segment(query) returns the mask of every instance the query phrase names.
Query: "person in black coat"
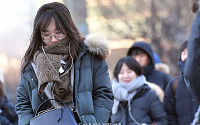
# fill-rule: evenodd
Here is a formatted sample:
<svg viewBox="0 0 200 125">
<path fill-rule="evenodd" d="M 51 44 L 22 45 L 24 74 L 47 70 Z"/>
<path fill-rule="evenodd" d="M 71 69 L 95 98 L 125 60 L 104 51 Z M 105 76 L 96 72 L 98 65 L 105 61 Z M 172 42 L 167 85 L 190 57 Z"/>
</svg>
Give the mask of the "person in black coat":
<svg viewBox="0 0 200 125">
<path fill-rule="evenodd" d="M 198 100 L 200 100 L 200 72 L 200 62 L 199 64 L 200 58 L 200 9 L 199 11 L 197 7 L 196 12 L 197 10 L 196 14 L 190 33 L 189 39 L 188 42 L 188 58 L 185 65 L 184 74 L 185 78 L 193 93 L 194 93 Z M 197 3 L 195 4 L 198 4 L 198 0 Z M 198 8 L 198 5 L 197 6 Z"/>
<path fill-rule="evenodd" d="M 188 58 L 185 65 L 184 72 L 184 78 L 192 92 L 194 94 L 198 101 L 200 101 L 200 72 L 200 62 L 199 64 L 200 58 L 200 10 L 199 5 L 200 7 L 200 1 L 198 0 L 194 0 L 193 7 L 193 12 L 196 13 L 192 26 L 190 33 L 189 39 L 188 42 Z M 196 125 L 199 121 L 200 113 L 200 105 L 195 115 L 195 117 L 193 121 L 192 125 Z"/>
<path fill-rule="evenodd" d="M 145 78 L 146 76 L 147 81 L 154 83 L 158 85 L 159 85 L 164 91 L 168 83 L 171 79 L 169 75 L 163 72 L 155 70 L 155 63 L 154 59 L 153 52 L 151 45 L 143 41 L 136 41 L 128 51 L 127 55 L 130 56 L 131 56 L 137 60 L 142 67 L 144 72 Z"/>
<path fill-rule="evenodd" d="M 187 84 L 184 80 L 184 78 L 182 74 L 188 54 L 187 43 L 187 41 L 185 41 L 182 45 L 180 51 L 180 57 L 178 61 L 178 64 L 181 70 L 181 75 L 178 76 L 173 79 L 168 85 L 165 92 L 164 101 L 164 107 L 168 116 L 168 120 L 170 125 L 190 125 L 190 123 L 192 123 L 195 113 L 197 110 L 199 103 L 189 89 L 188 85 Z"/>
<path fill-rule="evenodd" d="M 121 58 L 117 63 L 117 64 L 114 70 L 114 75 L 115 79 L 112 83 L 112 87 L 114 96 L 114 104 L 112 110 L 111 122 L 112 124 L 133 125 L 151 125 L 168 125 L 167 116 L 161 103 L 158 97 L 154 91 L 150 89 L 150 88 L 147 84 L 147 83 L 146 79 L 144 75 L 142 75 L 142 69 L 141 67 L 135 59 L 129 56 L 127 57 Z"/>
<path fill-rule="evenodd" d="M 37 111 L 49 111 L 49 106 L 53 108 L 59 108 L 64 106 L 54 101 L 50 103 L 39 110 L 38 107 L 46 100 L 51 99 L 62 100 L 74 113 L 78 123 L 85 124 L 100 124 L 107 123 L 110 116 L 113 103 L 113 97 L 107 63 L 105 59 L 110 53 L 110 48 L 108 44 L 107 39 L 98 35 L 94 34 L 87 35 L 86 37 L 81 34 L 75 24 L 72 18 L 69 10 L 67 6 L 59 2 L 50 2 L 42 5 L 38 10 L 34 20 L 33 29 L 29 46 L 24 55 L 21 68 L 20 81 L 18 85 L 16 94 L 17 98 L 16 111 L 19 119 L 18 122 L 21 125 L 28 125 L 36 115 L 37 116 Z"/>
<path fill-rule="evenodd" d="M 0 125 L 17 125 L 18 118 L 16 113 L 15 110 L 14 106 L 8 99 L 5 95 L 4 90 L 3 84 L 0 80 Z"/>
</svg>

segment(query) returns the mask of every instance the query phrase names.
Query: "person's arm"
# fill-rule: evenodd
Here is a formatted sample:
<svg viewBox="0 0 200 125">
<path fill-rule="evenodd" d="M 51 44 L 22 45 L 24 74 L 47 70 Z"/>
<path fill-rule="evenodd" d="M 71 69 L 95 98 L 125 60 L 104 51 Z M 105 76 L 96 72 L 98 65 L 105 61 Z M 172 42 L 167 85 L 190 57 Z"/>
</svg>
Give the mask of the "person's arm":
<svg viewBox="0 0 200 125">
<path fill-rule="evenodd" d="M 28 93 L 30 93 L 31 90 L 26 90 L 29 88 L 27 87 L 29 83 L 28 82 L 23 76 L 22 74 L 20 82 L 17 88 L 17 98 L 16 111 L 19 119 L 18 122 L 19 125 L 25 125 L 29 124 L 30 120 L 34 117 L 34 115 Z"/>
<path fill-rule="evenodd" d="M 171 125 L 176 125 L 178 124 L 177 121 L 176 108 L 175 110 L 176 104 L 175 106 L 176 102 L 175 95 L 173 94 L 172 85 L 174 80 L 170 82 L 169 82 L 168 86 L 166 88 L 164 96 L 164 100 L 163 105 L 164 103 L 164 108 L 167 114 L 169 123 Z"/>
<path fill-rule="evenodd" d="M 164 91 L 166 91 L 166 88 L 168 84 L 171 80 L 171 79 L 170 75 L 166 74 L 165 79 L 164 78 L 165 84 Z"/>
<path fill-rule="evenodd" d="M 186 82 L 190 87 L 192 91 L 197 97 L 200 101 L 200 90 L 199 92 L 200 86 L 200 53 L 200 11 L 198 11 L 195 17 L 191 30 L 188 42 L 188 58 L 187 58 L 184 70 L 184 75 L 186 79 Z"/>
<path fill-rule="evenodd" d="M 97 59 L 96 58 L 95 65 L 93 80 L 93 92 L 94 110 L 94 115 L 97 121 L 97 123 L 107 123 L 109 118 L 111 114 L 111 110 L 113 105 L 113 96 L 112 92 L 110 79 L 108 71 L 108 66 L 105 60 L 104 61 Z"/>
</svg>

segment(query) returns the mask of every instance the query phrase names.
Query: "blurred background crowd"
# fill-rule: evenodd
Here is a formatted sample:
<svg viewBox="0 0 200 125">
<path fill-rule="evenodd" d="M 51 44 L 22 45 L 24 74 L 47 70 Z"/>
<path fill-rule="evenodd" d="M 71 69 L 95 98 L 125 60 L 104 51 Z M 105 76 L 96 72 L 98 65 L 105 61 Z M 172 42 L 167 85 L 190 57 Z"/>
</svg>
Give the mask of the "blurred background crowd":
<svg viewBox="0 0 200 125">
<path fill-rule="evenodd" d="M 76 24 L 83 35 L 94 33 L 100 34 L 108 39 L 112 50 L 111 55 L 107 59 L 111 77 L 112 78 L 112 73 L 115 65 L 118 60 L 126 55 L 128 50 L 135 41 L 142 40 L 146 41 L 152 45 L 153 49 L 158 55 L 161 61 L 169 66 L 169 74 L 172 78 L 181 72 L 178 70 L 177 61 L 179 57 L 178 52 L 182 42 L 188 39 L 189 34 L 194 15 L 191 11 L 192 1 L 184 0 L 169 0 L 165 1 L 161 0 L 16 0 L 1 0 L 0 9 L 0 18 L 1 16 L 0 25 L 1 28 L 0 33 L 0 78 L 5 85 L 7 95 L 13 103 L 16 103 L 16 88 L 19 82 L 20 76 L 20 72 L 21 60 L 29 44 L 33 24 L 33 20 L 38 9 L 42 4 L 55 1 L 64 3 L 69 9 Z"/>
</svg>

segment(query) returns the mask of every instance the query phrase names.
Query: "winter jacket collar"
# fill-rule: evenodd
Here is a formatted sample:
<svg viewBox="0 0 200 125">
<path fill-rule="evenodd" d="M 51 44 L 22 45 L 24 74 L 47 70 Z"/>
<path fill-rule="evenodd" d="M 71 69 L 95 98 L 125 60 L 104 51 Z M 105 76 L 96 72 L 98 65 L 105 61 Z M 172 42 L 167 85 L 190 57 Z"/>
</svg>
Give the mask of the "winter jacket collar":
<svg viewBox="0 0 200 125">
<path fill-rule="evenodd" d="M 182 62 L 181 60 L 178 60 L 177 64 L 179 67 L 182 73 L 183 73 L 184 68 L 185 66 L 185 62 L 187 61 Z"/>
<path fill-rule="evenodd" d="M 26 80 L 32 81 L 36 83 L 38 83 L 38 80 L 33 68 L 31 64 L 29 64 L 26 68 L 24 74 L 23 72 L 24 76 L 28 79 Z"/>
<path fill-rule="evenodd" d="M 87 52 L 88 51 L 94 55 L 95 55 L 102 59 L 106 59 L 109 55 L 111 52 L 110 46 L 109 45 L 107 39 L 103 37 L 96 34 L 89 34 L 91 35 L 87 35 L 84 41 L 85 46 L 86 44 L 85 48 L 83 44 L 82 46 L 84 49 L 85 51 L 87 48 Z"/>
</svg>

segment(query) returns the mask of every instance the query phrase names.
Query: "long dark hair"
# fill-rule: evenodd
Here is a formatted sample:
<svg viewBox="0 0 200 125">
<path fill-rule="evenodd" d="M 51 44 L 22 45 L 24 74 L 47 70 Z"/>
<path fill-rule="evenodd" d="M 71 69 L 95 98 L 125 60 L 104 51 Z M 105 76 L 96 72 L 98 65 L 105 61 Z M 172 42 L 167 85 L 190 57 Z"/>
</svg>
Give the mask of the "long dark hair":
<svg viewBox="0 0 200 125">
<path fill-rule="evenodd" d="M 192 7 L 192 12 L 195 13 L 198 11 L 199 7 L 199 0 L 192 0 L 192 5 L 191 9 Z"/>
<path fill-rule="evenodd" d="M 138 76 L 142 75 L 143 71 L 142 72 L 142 67 L 140 65 L 135 59 L 130 56 L 126 56 L 126 57 L 121 58 L 117 63 L 114 69 L 114 73 L 113 74 L 114 76 L 117 80 L 118 82 L 118 75 L 121 69 L 123 64 L 126 64 L 127 65 L 129 69 L 133 70 L 136 74 Z"/>
<path fill-rule="evenodd" d="M 38 9 L 40 10 L 38 10 L 34 21 L 33 32 L 31 37 L 30 44 L 28 48 L 22 61 L 22 66 L 21 73 L 23 73 L 28 64 L 33 60 L 33 56 L 34 54 L 39 48 L 42 45 L 41 30 L 45 30 L 48 26 L 53 17 L 54 21 L 55 20 L 57 29 L 63 28 L 64 32 L 69 40 L 71 47 L 70 45 L 71 54 L 74 59 L 76 59 L 77 56 L 81 49 L 80 48 L 80 44 L 84 39 L 84 38 L 75 25 L 73 21 L 70 13 L 68 9 L 64 4 L 56 2 L 52 2 L 52 3 L 45 4 Z"/>
<path fill-rule="evenodd" d="M 0 80 L 0 99 L 1 99 L 5 97 L 4 88 L 3 82 Z"/>
</svg>

